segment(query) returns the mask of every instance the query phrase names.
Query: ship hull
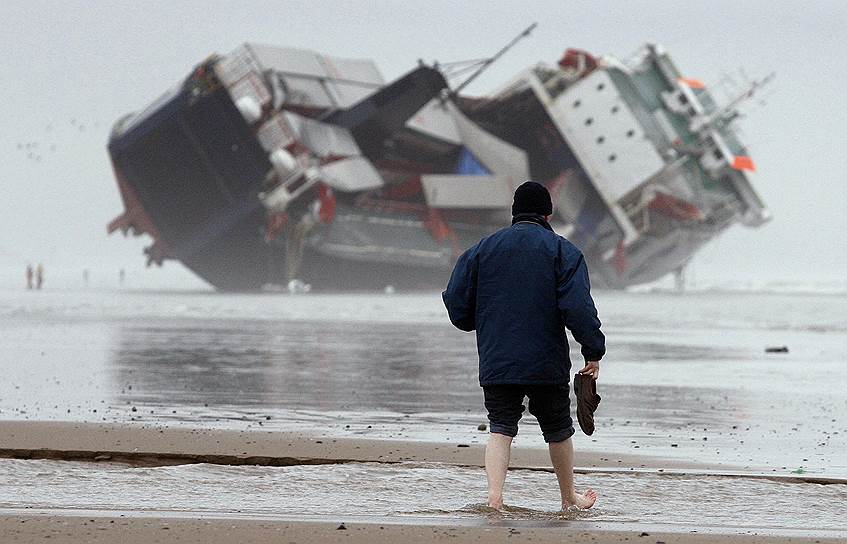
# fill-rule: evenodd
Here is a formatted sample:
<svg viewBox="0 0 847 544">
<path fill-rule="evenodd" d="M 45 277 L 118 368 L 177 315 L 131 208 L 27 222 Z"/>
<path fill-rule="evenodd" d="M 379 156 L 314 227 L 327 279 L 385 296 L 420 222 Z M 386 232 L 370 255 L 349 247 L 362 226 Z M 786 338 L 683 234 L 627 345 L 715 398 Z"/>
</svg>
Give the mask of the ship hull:
<svg viewBox="0 0 847 544">
<path fill-rule="evenodd" d="M 109 148 L 116 174 L 136 200 L 134 213 L 144 215 L 155 228 L 140 231 L 154 236 L 159 253 L 154 260 L 174 259 L 179 261 L 215 288 L 222 291 L 257 291 L 270 286 L 285 286 L 292 278 L 289 265 L 289 244 L 286 233 L 269 241 L 266 230 L 266 211 L 258 197 L 265 171 L 270 167 L 265 154 L 256 144 L 251 131 L 223 91 L 193 100 L 189 89 L 183 89 L 159 105 L 156 114 L 112 137 Z M 502 223 L 454 227 L 455 239 L 438 241 L 432 235 L 422 213 L 384 213 L 341 206 L 334 225 L 320 227 L 313 236 L 319 240 L 305 246 L 298 263 L 296 277 L 318 289 L 346 290 L 395 288 L 416 289 L 438 288 L 446 284 L 456 255 L 487 234 L 508 224 L 506 217 Z M 636 249 L 629 250 L 629 260 L 640 264 L 619 270 L 589 247 L 583 247 L 596 287 L 617 289 L 658 279 L 684 265 L 702 244 L 718 232 L 701 230 L 683 231 L 660 247 L 654 245 L 645 249 L 650 255 L 640 258 Z M 352 237 L 380 250 L 377 255 L 361 256 L 362 249 L 348 240 Z M 406 233 L 398 234 L 383 224 L 404 223 Z M 384 250 L 399 247 L 416 258 L 406 258 Z M 350 223 L 342 220 L 353 216 L 358 219 Z M 356 225 L 368 225 L 359 231 Z"/>
</svg>

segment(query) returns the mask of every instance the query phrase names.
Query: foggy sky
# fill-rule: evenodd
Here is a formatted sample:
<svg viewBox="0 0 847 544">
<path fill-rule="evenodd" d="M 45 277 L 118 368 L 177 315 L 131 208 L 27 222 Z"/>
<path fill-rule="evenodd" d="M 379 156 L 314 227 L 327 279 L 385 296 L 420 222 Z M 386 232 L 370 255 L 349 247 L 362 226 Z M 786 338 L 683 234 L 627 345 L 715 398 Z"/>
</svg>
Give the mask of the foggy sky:
<svg viewBox="0 0 847 544">
<path fill-rule="evenodd" d="M 762 103 L 748 103 L 741 133 L 759 170 L 752 178 L 775 219 L 758 230 L 734 226 L 696 256 L 688 275 L 698 281 L 807 281 L 841 279 L 847 266 L 845 198 L 847 125 L 843 95 L 847 82 L 847 63 L 843 33 L 847 25 L 847 4 L 840 2 L 565 2 L 317 2 L 65 2 L 3 1 L 0 5 L 0 263 L 3 278 L 16 273 L 29 261 L 44 261 L 49 273 L 75 275 L 87 266 L 95 279 L 109 277 L 121 266 L 131 275 L 160 285 L 195 286 L 202 285 L 176 263 L 145 271 L 142 249 L 150 240 L 106 236 L 106 224 L 123 210 L 105 148 L 111 124 L 125 113 L 144 107 L 211 53 L 225 53 L 245 41 L 309 48 L 329 55 L 374 58 L 387 80 L 413 69 L 418 59 L 450 61 L 490 56 L 533 20 L 540 26 L 466 91 L 481 94 L 498 87 L 520 70 L 539 61 L 554 64 L 567 46 L 624 57 L 646 42 L 663 43 L 685 75 L 713 84 L 742 67 L 751 78 L 778 72 Z"/>
</svg>

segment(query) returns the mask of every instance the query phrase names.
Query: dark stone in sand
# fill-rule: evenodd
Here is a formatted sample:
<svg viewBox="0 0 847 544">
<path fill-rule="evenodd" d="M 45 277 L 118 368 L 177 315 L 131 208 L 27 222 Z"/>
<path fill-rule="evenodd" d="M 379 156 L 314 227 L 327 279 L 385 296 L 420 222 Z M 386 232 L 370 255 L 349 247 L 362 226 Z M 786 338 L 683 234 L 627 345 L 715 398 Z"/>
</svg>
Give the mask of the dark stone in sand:
<svg viewBox="0 0 847 544">
<path fill-rule="evenodd" d="M 471 447 L 467 444 L 458 444 L 457 447 L 460 448 L 468 448 Z"/>
<path fill-rule="evenodd" d="M 337 528 L 337 530 L 347 530 L 346 526 L 342 523 Z"/>
<path fill-rule="evenodd" d="M 786 346 L 771 346 L 765 348 L 765 352 L 768 353 L 788 353 L 789 351 L 788 347 Z"/>
<path fill-rule="evenodd" d="M 485 423 L 481 423 L 477 427 L 479 431 L 485 431 L 487 430 L 487 426 Z"/>
</svg>

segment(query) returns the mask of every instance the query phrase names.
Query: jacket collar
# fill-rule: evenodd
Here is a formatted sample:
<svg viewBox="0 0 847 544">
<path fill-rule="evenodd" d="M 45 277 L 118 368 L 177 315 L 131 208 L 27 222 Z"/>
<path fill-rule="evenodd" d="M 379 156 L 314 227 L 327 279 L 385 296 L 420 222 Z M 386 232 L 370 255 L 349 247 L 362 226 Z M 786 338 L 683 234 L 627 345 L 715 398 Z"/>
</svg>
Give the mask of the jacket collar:
<svg viewBox="0 0 847 544">
<path fill-rule="evenodd" d="M 545 220 L 543 216 L 538 214 L 518 214 L 512 217 L 512 225 L 515 225 L 516 223 L 523 222 L 533 223 L 538 225 L 552 232 L 553 230 L 549 223 Z"/>
</svg>

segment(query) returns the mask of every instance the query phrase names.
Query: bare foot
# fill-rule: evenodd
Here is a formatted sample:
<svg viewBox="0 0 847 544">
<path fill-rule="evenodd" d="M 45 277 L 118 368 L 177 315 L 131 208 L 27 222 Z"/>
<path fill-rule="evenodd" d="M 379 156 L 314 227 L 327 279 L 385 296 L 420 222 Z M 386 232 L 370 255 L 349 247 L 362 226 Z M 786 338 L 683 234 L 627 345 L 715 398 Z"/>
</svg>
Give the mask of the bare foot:
<svg viewBox="0 0 847 544">
<path fill-rule="evenodd" d="M 596 493 L 593 489 L 589 489 L 583 494 L 575 493 L 573 494 L 570 501 L 563 501 L 562 507 L 564 511 L 571 506 L 575 506 L 581 509 L 589 509 L 595 504 L 597 497 Z"/>
<path fill-rule="evenodd" d="M 501 510 L 503 507 L 503 502 L 502 497 L 500 497 L 495 499 L 493 498 L 489 498 L 488 505 L 489 507 L 497 510 Z"/>
</svg>

